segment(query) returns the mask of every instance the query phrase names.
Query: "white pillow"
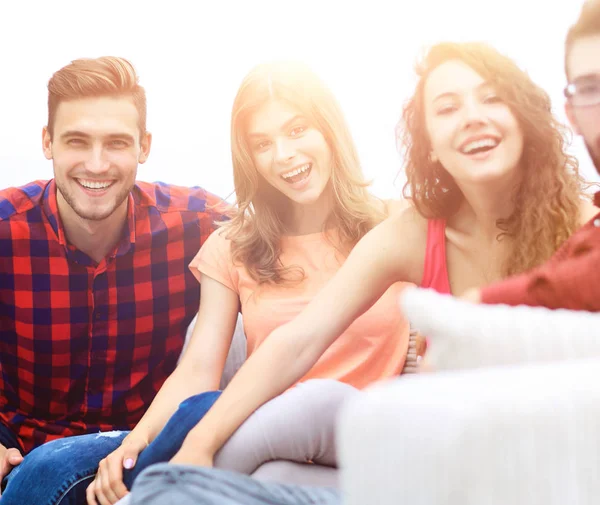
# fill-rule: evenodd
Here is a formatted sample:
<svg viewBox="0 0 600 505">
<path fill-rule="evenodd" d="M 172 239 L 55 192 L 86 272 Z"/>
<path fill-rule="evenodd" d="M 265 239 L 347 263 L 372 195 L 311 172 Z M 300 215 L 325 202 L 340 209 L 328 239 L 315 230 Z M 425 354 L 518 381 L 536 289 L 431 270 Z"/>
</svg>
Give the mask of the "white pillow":
<svg viewBox="0 0 600 505">
<path fill-rule="evenodd" d="M 411 375 L 375 385 L 345 403 L 339 418 L 337 436 L 344 505 L 596 505 L 600 499 L 600 439 L 597 432 L 600 415 L 600 358 L 589 359 Z"/>
<path fill-rule="evenodd" d="M 428 361 L 435 370 L 470 368 L 521 363 L 555 361 L 600 356 L 600 314 L 580 311 L 554 310 L 539 307 L 496 305 L 477 305 L 430 290 L 414 288 L 404 290 L 400 302 L 401 308 L 410 321 L 411 326 L 429 338 L 430 346 L 427 352 Z"/>
</svg>

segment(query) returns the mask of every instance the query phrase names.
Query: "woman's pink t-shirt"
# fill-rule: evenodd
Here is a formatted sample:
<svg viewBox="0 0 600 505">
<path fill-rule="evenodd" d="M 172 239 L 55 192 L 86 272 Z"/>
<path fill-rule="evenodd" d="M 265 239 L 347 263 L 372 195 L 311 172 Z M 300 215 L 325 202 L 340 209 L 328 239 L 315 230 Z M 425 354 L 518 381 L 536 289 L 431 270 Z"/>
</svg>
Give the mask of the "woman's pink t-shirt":
<svg viewBox="0 0 600 505">
<path fill-rule="evenodd" d="M 323 233 L 300 236 L 287 236 L 282 238 L 280 260 L 284 266 L 300 266 L 304 271 L 305 277 L 300 283 L 287 286 L 268 284 L 260 285 L 250 277 L 244 266 L 233 264 L 229 240 L 224 237 L 223 230 L 216 230 L 208 239 L 189 266 L 199 279 L 201 273 L 210 277 L 237 293 L 240 299 L 249 355 L 262 343 L 273 330 L 295 318 L 339 269 L 345 258 L 339 253 Z M 408 347 L 409 325 L 407 320 L 402 316 L 397 303 L 400 292 L 408 283 L 394 283 L 370 309 L 352 323 L 348 329 L 329 347 L 302 381 L 315 378 L 328 378 L 342 381 L 361 389 L 378 380 L 399 374 L 403 367 Z"/>
</svg>

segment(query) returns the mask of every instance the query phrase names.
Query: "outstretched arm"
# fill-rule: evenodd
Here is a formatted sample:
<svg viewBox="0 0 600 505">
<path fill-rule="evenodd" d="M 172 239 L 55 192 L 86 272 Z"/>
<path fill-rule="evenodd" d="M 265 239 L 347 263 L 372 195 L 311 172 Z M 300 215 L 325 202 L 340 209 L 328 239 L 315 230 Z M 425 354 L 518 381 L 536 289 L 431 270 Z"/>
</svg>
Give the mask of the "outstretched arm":
<svg viewBox="0 0 600 505">
<path fill-rule="evenodd" d="M 261 346 L 246 362 L 208 413 L 189 434 L 182 448 L 172 461 L 178 463 L 212 464 L 212 456 L 244 421 L 260 406 L 289 388 L 309 371 L 323 353 L 352 322 L 373 305 L 392 284 L 400 280 L 414 282 L 415 278 L 408 273 L 422 270 L 419 249 L 402 223 L 413 218 L 412 211 L 399 216 L 393 216 L 368 233 L 355 247 L 342 267 L 334 277 L 295 319 L 273 331 Z M 419 258 L 417 268 L 412 268 L 415 257 Z"/>
</svg>

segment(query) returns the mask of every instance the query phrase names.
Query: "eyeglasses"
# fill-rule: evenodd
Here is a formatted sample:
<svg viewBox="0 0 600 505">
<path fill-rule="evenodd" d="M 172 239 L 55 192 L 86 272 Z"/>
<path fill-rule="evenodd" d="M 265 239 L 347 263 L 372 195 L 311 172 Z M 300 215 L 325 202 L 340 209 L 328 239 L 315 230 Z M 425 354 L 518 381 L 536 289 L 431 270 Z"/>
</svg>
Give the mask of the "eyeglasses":
<svg viewBox="0 0 600 505">
<path fill-rule="evenodd" d="M 586 107 L 600 104 L 600 75 L 587 78 L 581 80 L 581 81 L 568 84 L 564 91 L 564 95 L 574 107 Z"/>
</svg>

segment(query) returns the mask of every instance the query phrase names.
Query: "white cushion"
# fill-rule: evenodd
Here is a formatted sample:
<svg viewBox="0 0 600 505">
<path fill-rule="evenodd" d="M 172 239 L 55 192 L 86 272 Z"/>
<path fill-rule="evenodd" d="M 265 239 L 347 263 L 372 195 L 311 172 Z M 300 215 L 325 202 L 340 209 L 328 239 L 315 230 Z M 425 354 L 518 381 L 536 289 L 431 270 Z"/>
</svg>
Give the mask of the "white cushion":
<svg viewBox="0 0 600 505">
<path fill-rule="evenodd" d="M 600 356 L 600 314 L 595 313 L 560 310 L 524 306 L 512 307 L 504 305 L 477 305 L 429 290 L 415 288 L 405 290 L 401 296 L 401 308 L 410 321 L 412 326 L 428 337 L 431 345 L 427 352 L 427 359 L 435 370 L 468 368 L 531 362 L 544 362 L 593 356 Z"/>
<path fill-rule="evenodd" d="M 401 505 L 596 505 L 600 497 L 600 446 L 598 434 L 600 419 L 600 359 L 594 359 L 412 375 L 400 378 L 390 383 L 378 385 L 351 399 L 342 410 L 338 433 L 338 444 L 344 505 Z"/>
</svg>

